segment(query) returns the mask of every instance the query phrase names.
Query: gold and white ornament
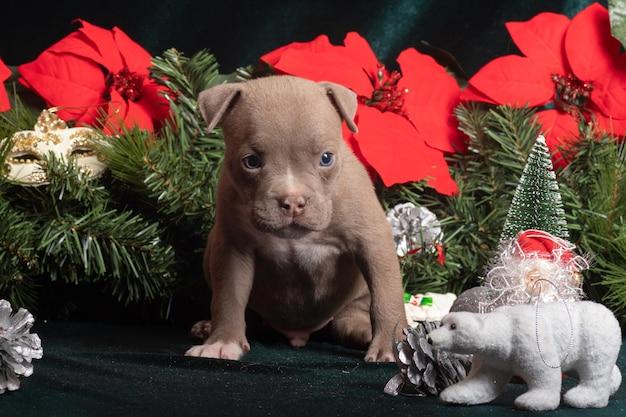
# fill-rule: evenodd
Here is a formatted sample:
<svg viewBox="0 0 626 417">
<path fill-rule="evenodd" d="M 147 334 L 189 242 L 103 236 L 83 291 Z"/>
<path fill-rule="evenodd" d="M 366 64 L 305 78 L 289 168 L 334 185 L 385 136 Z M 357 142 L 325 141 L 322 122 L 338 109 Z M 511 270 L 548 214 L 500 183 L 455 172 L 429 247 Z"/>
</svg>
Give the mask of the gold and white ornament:
<svg viewBox="0 0 626 417">
<path fill-rule="evenodd" d="M 87 127 L 68 128 L 66 123 L 55 114 L 53 109 L 43 110 L 38 118 L 33 130 L 16 132 L 11 138 L 13 146 L 5 162 L 5 174 L 8 179 L 22 185 L 32 186 L 45 185 L 48 181 L 45 164 L 45 157 L 51 154 L 64 161 L 75 163 L 84 174 L 91 176 L 99 176 L 106 168 L 106 164 L 97 156 L 96 147 L 99 135 L 95 130 Z"/>
</svg>

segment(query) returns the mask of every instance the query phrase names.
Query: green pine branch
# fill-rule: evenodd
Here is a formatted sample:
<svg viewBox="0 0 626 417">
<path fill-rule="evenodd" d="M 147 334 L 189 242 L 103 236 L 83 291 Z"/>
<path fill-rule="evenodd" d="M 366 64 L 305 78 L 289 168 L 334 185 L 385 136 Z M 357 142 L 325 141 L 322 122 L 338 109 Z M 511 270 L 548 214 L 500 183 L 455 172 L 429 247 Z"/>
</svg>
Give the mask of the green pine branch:
<svg viewBox="0 0 626 417">
<path fill-rule="evenodd" d="M 156 136 L 149 136 L 146 132 L 134 131 L 125 132 L 119 137 L 112 137 L 102 151 L 108 161 L 112 175 L 122 186 L 130 190 L 145 207 L 152 207 L 157 211 L 161 223 L 170 228 L 175 228 L 184 223 L 199 236 L 206 236 L 213 220 L 215 188 L 224 150 L 223 137 L 219 129 L 208 132 L 197 105 L 196 97 L 201 91 L 220 82 L 217 63 L 212 55 L 203 50 L 190 58 L 171 48 L 153 60 L 152 76 L 171 91 L 165 96 L 170 102 L 172 118 Z"/>
<path fill-rule="evenodd" d="M 197 99 L 200 92 L 218 83 L 219 81 L 218 65 L 213 55 L 204 50 L 194 54 L 190 59 L 175 49 L 167 49 L 161 56 L 153 58 L 153 66 L 151 70 L 151 76 L 160 84 L 168 88 L 170 93 L 164 95 L 170 103 L 173 114 L 179 115 L 182 120 L 178 121 L 178 127 L 185 129 L 191 139 L 205 134 L 206 126 L 198 110 Z"/>
<path fill-rule="evenodd" d="M 173 248 L 161 241 L 159 224 L 147 222 L 138 215 L 128 212 L 120 212 L 100 206 L 93 208 L 82 216 L 66 215 L 54 219 L 42 228 L 38 250 L 46 256 L 43 260 L 44 270 L 53 280 L 59 279 L 69 283 L 92 282 L 103 281 L 112 288 L 113 294 L 124 302 L 154 299 L 165 294 L 173 282 Z"/>
<path fill-rule="evenodd" d="M 573 162 L 563 172 L 563 183 L 576 194 L 577 207 L 570 208 L 578 229 L 574 235 L 575 243 L 592 259 L 592 269 L 587 275 L 587 281 L 591 284 L 586 291 L 595 299 L 601 299 L 624 316 L 626 310 L 626 144 L 610 137 L 595 138 L 591 131 L 584 130 Z"/>
<path fill-rule="evenodd" d="M 40 267 L 39 258 L 34 248 L 37 238 L 37 234 L 33 224 L 21 213 L 17 211 L 0 194 L 0 298 L 4 298 L 16 305 L 31 305 L 36 298 L 34 281 L 33 277 L 37 275 Z"/>
<path fill-rule="evenodd" d="M 13 90 L 10 95 L 12 108 L 5 112 L 0 112 L 0 141 L 11 138 L 11 137 L 15 132 L 23 130 L 32 130 L 36 122 L 38 115 L 37 111 L 25 105 L 20 98 Z M 0 160 L 5 161 L 4 155 L 0 154 Z M 13 89 L 15 91 L 15 85 Z"/>
<path fill-rule="evenodd" d="M 99 179 L 89 177 L 76 166 L 49 154 L 42 162 L 42 169 L 46 169 L 49 184 L 33 187 L 27 187 L 12 183 L 6 179 L 0 179 L 0 298 L 8 298 L 18 306 L 33 308 L 39 286 L 47 281 L 59 281 L 77 285 L 88 283 L 109 287 L 113 295 L 123 302 L 150 300 L 169 294 L 175 279 L 173 247 L 162 240 L 163 233 L 157 221 L 147 220 L 117 202 Z"/>
</svg>

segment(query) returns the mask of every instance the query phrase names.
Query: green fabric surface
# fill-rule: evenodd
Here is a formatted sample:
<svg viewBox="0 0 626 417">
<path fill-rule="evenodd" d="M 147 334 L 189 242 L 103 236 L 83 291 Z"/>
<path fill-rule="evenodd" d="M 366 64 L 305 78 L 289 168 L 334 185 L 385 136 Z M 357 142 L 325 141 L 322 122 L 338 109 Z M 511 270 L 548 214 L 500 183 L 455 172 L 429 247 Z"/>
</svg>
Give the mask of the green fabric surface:
<svg viewBox="0 0 626 417">
<path fill-rule="evenodd" d="M 362 361 L 362 353 L 318 340 L 301 349 L 292 349 L 281 341 L 270 337 L 252 340 L 250 353 L 240 362 L 187 358 L 182 355 L 191 342 L 185 331 L 164 326 L 138 326 L 85 323 L 49 322 L 36 325 L 44 346 L 44 358 L 35 362 L 35 374 L 23 380 L 21 390 L 0 396 L 0 417 L 51 416 L 226 416 L 430 416 L 523 416 L 536 414 L 513 409 L 512 402 L 516 394 L 521 393 L 523 386 L 510 384 L 505 394 L 490 405 L 464 407 L 443 405 L 435 397 L 391 397 L 383 394 L 383 386 L 396 371 L 394 364 L 367 364 Z M 626 413 L 626 388 L 622 387 L 606 408 L 598 410 L 579 410 L 562 407 L 550 416 L 620 416 Z M 618 364 L 625 370 L 626 356 L 623 351 Z"/>
</svg>

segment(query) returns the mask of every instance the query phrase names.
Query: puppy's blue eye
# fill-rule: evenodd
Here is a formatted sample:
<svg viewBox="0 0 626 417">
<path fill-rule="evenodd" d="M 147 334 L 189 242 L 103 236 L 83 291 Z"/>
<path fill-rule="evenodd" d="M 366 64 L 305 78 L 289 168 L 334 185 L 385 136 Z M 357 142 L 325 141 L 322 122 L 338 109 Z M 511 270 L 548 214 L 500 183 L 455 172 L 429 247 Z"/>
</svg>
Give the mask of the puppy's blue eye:
<svg viewBox="0 0 626 417">
<path fill-rule="evenodd" d="M 320 161 L 320 165 L 324 167 L 328 167 L 332 165 L 334 161 L 334 154 L 330 153 L 331 152 L 326 152 L 321 155 Z"/>
<path fill-rule="evenodd" d="M 245 168 L 252 170 L 258 169 L 261 167 L 262 163 L 261 159 L 258 155 L 254 154 L 253 154 L 245 156 L 242 160 L 242 162 Z"/>
</svg>

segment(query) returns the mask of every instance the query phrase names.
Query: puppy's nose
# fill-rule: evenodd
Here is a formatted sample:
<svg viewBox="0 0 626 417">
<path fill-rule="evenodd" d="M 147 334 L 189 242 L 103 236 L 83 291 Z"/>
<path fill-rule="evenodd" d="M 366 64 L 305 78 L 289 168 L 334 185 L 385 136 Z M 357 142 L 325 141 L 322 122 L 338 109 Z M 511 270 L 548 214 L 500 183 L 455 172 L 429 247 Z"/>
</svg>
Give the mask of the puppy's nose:
<svg viewBox="0 0 626 417">
<path fill-rule="evenodd" d="M 284 211 L 284 213 L 292 217 L 296 217 L 302 215 L 304 211 L 306 204 L 306 200 L 304 196 L 299 194 L 289 195 L 279 198 L 278 200 L 280 208 Z"/>
<path fill-rule="evenodd" d="M 431 346 L 433 343 L 433 342 L 430 336 L 428 338 L 427 336 L 427 341 Z"/>
</svg>

